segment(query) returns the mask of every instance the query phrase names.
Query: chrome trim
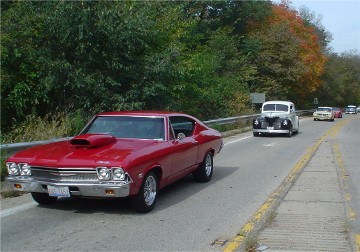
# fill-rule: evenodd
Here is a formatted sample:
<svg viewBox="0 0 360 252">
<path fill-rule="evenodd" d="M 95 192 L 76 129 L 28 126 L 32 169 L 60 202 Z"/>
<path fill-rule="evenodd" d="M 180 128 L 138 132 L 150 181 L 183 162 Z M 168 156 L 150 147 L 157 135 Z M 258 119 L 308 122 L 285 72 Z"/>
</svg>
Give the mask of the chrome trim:
<svg viewBox="0 0 360 252">
<path fill-rule="evenodd" d="M 126 197 L 130 195 L 130 181 L 126 182 L 121 182 L 117 183 L 111 182 L 87 183 L 61 182 L 55 182 L 43 180 L 35 180 L 30 178 L 18 177 L 7 177 L 6 180 L 13 190 L 18 191 L 48 193 L 47 186 L 65 186 L 69 187 L 70 192 L 71 196 L 96 197 Z M 114 195 L 109 195 L 105 193 L 105 189 L 110 189 L 114 190 Z M 15 187 L 15 184 L 19 184 L 23 187 L 20 189 Z"/>
<path fill-rule="evenodd" d="M 112 180 L 98 180 L 96 169 L 92 168 L 55 168 L 31 166 L 32 176 L 13 176 L 11 175 L 5 178 L 6 182 L 11 186 L 13 190 L 18 191 L 33 192 L 48 193 L 47 186 L 65 186 L 69 187 L 70 193 L 73 196 L 96 197 L 127 197 L 130 193 L 130 184 L 133 182 L 129 174 L 125 172 L 126 177 L 124 181 Z M 115 193 L 110 195 L 105 192 L 106 189 L 113 189 Z M 16 188 L 14 184 L 20 184 L 23 188 Z"/>
<path fill-rule="evenodd" d="M 281 133 L 279 134 L 284 133 L 289 133 L 289 130 L 277 130 L 273 129 L 275 130 L 261 129 L 253 129 L 253 132 L 258 133 Z"/>
</svg>

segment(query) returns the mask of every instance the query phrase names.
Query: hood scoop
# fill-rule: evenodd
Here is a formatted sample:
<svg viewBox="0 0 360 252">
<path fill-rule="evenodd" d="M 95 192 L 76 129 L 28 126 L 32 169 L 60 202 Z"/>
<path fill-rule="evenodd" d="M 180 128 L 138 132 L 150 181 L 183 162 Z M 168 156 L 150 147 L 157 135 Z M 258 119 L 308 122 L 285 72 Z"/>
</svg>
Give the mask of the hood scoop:
<svg viewBox="0 0 360 252">
<path fill-rule="evenodd" d="M 116 142 L 116 138 L 114 136 L 103 134 L 84 134 L 79 136 L 75 137 L 70 141 L 70 145 L 77 148 L 96 148 L 112 144 Z"/>
</svg>

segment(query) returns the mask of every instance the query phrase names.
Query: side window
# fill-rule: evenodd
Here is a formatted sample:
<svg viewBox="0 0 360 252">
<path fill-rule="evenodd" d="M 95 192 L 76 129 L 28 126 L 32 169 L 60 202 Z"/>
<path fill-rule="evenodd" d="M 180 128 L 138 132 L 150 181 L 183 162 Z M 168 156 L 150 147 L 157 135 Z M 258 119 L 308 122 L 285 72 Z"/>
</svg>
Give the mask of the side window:
<svg viewBox="0 0 360 252">
<path fill-rule="evenodd" d="M 172 116 L 174 117 L 170 117 L 170 122 L 172 127 L 174 131 L 175 136 L 176 136 L 180 133 L 184 133 L 186 137 L 188 137 L 192 135 L 194 131 L 195 125 L 195 121 L 194 121 L 190 118 L 185 117 L 181 116 Z"/>
</svg>

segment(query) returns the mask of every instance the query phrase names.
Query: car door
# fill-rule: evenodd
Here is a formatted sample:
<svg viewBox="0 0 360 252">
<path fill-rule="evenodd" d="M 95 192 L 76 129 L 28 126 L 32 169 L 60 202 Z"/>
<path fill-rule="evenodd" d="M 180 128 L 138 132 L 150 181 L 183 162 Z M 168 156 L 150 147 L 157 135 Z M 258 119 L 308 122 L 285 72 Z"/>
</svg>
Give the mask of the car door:
<svg viewBox="0 0 360 252">
<path fill-rule="evenodd" d="M 196 123 L 190 118 L 183 116 L 173 116 L 169 118 L 170 122 L 170 126 L 174 132 L 175 138 L 170 141 L 172 150 L 172 159 L 171 176 L 177 177 L 182 176 L 185 172 L 196 164 L 198 149 L 198 143 L 195 139 L 193 133 L 195 129 Z"/>
</svg>

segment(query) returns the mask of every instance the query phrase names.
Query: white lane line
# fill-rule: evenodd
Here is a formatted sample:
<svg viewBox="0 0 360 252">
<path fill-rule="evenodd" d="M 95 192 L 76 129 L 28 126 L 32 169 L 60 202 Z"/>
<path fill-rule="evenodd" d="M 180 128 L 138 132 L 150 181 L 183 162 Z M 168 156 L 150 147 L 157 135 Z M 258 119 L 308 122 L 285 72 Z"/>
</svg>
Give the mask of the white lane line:
<svg viewBox="0 0 360 252">
<path fill-rule="evenodd" d="M 234 143 L 240 141 L 244 140 L 253 136 L 248 136 L 243 138 L 242 138 L 232 141 L 229 142 L 224 144 L 225 147 L 226 145 Z"/>
<path fill-rule="evenodd" d="M 34 202 L 29 202 L 15 207 L 3 210 L 1 210 L 1 218 L 9 216 L 17 213 L 21 211 L 29 209 L 34 207 L 38 204 Z"/>
<path fill-rule="evenodd" d="M 267 144 L 263 144 L 263 146 L 268 147 L 272 147 L 278 144 L 276 143 L 278 142 L 274 142 Z"/>
</svg>

